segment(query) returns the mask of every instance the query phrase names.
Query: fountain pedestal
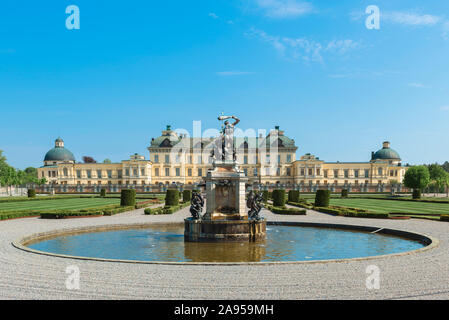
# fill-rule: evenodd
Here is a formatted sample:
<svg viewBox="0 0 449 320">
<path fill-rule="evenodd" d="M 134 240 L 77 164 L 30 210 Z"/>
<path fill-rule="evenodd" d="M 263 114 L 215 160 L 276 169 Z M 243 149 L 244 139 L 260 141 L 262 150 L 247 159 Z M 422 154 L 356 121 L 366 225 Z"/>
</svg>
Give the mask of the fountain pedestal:
<svg viewBox="0 0 449 320">
<path fill-rule="evenodd" d="M 230 160 L 223 160 L 219 161 L 215 161 L 211 170 L 209 170 L 206 179 L 206 212 L 202 219 L 197 219 L 189 218 L 185 219 L 185 241 L 255 241 L 264 240 L 266 236 L 266 221 L 263 219 L 258 220 L 248 219 L 248 214 L 246 209 L 245 186 L 247 179 L 244 173 L 239 171 L 237 162 Z"/>
</svg>

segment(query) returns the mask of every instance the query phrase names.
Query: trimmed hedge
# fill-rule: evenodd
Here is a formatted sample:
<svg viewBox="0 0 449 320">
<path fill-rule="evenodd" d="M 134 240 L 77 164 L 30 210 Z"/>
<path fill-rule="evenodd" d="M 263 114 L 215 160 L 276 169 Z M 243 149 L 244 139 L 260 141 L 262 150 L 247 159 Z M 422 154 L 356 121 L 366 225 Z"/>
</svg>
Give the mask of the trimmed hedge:
<svg viewBox="0 0 449 320">
<path fill-rule="evenodd" d="M 284 207 L 285 205 L 285 190 L 283 189 L 276 189 L 278 190 L 273 190 L 272 196 L 273 198 L 273 206 L 278 207 Z"/>
<path fill-rule="evenodd" d="M 413 189 L 412 198 L 415 199 L 421 199 L 421 190 L 417 189 Z"/>
<path fill-rule="evenodd" d="M 449 222 L 449 215 L 441 215 L 440 218 L 441 221 L 444 221 Z"/>
<path fill-rule="evenodd" d="M 348 196 L 348 190 L 346 189 L 342 189 L 341 192 L 341 197 L 343 198 L 347 198 Z"/>
<path fill-rule="evenodd" d="M 135 206 L 136 204 L 136 191 L 133 189 L 124 189 L 122 190 L 121 191 L 121 201 L 120 205 L 123 206 Z"/>
<path fill-rule="evenodd" d="M 300 202 L 300 194 L 299 190 L 290 190 L 288 193 L 288 202 Z"/>
<path fill-rule="evenodd" d="M 36 196 L 36 190 L 34 189 L 29 189 L 28 188 L 27 193 L 28 198 L 35 198 Z"/>
<path fill-rule="evenodd" d="M 269 194 L 268 190 L 263 190 L 262 193 L 263 202 L 266 204 L 268 202 L 269 198 Z"/>
<path fill-rule="evenodd" d="M 183 190 L 183 192 L 182 196 L 183 202 L 190 202 L 192 197 L 192 191 L 190 190 Z"/>
<path fill-rule="evenodd" d="M 165 204 L 167 206 L 175 206 L 179 204 L 179 193 L 177 189 L 167 189 L 166 193 Z"/>
<path fill-rule="evenodd" d="M 306 215 L 306 210 L 304 209 L 289 208 L 283 207 L 278 207 L 269 205 L 269 206 L 266 207 L 272 212 L 276 214 L 291 215 Z"/>
<path fill-rule="evenodd" d="M 315 206 L 318 207 L 329 207 L 330 195 L 330 190 L 317 190 L 315 200 Z"/>
<path fill-rule="evenodd" d="M 145 215 L 151 215 L 168 214 L 172 214 L 177 211 L 178 211 L 183 208 L 190 205 L 190 203 L 189 202 L 185 202 L 176 206 L 167 206 L 155 208 L 146 208 L 144 211 Z"/>
<path fill-rule="evenodd" d="M 317 211 L 335 216 L 353 217 L 364 218 L 389 218 L 389 214 L 387 213 L 367 212 L 369 211 L 354 208 L 334 207 L 331 208 L 327 207 L 315 207 L 314 209 Z"/>
<path fill-rule="evenodd" d="M 104 188 L 103 187 L 100 191 L 100 197 L 105 197 L 106 195 L 106 189 Z"/>
<path fill-rule="evenodd" d="M 102 213 L 106 216 L 111 216 L 116 214 L 125 212 L 134 210 L 136 208 L 133 206 L 122 206 L 115 208 L 106 210 Z"/>
<path fill-rule="evenodd" d="M 89 211 L 85 212 L 77 211 L 69 211 L 65 212 L 42 212 L 40 215 L 42 219 L 63 219 L 73 217 L 79 217 L 98 216 L 102 216 L 104 212 L 100 211 Z"/>
</svg>

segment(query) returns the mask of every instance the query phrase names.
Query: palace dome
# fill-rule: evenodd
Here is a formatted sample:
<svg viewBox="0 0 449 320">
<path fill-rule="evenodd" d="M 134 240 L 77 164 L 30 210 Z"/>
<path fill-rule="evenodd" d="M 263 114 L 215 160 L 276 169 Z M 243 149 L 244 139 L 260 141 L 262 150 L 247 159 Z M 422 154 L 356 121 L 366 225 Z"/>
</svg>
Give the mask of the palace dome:
<svg viewBox="0 0 449 320">
<path fill-rule="evenodd" d="M 383 144 L 383 148 L 379 150 L 372 155 L 372 160 L 401 160 L 401 159 L 398 153 L 394 150 L 390 148 L 390 143 L 388 142 L 384 142 Z"/>
<path fill-rule="evenodd" d="M 64 146 L 63 140 L 61 138 L 57 138 L 55 141 L 55 147 L 47 152 L 45 156 L 44 161 L 71 161 L 75 162 L 75 158 L 73 154 L 67 149 Z"/>
</svg>

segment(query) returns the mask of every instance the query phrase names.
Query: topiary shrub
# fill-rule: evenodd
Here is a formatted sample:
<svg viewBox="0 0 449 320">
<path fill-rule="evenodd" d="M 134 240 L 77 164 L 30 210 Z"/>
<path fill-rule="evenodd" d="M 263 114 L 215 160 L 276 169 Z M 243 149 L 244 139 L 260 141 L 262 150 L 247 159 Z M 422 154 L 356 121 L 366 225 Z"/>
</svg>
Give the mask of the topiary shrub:
<svg viewBox="0 0 449 320">
<path fill-rule="evenodd" d="M 27 192 L 28 198 L 35 198 L 36 196 L 36 190 L 34 189 L 28 189 Z"/>
<path fill-rule="evenodd" d="M 419 189 L 413 189 L 413 191 L 412 198 L 415 199 L 420 199 L 421 197 L 421 190 Z"/>
<path fill-rule="evenodd" d="M 293 202 L 297 203 L 300 202 L 300 194 L 299 190 L 290 190 L 288 194 L 288 202 Z"/>
<path fill-rule="evenodd" d="M 190 202 L 191 200 L 192 194 L 191 190 L 183 190 L 183 194 L 182 196 L 183 202 Z"/>
<path fill-rule="evenodd" d="M 341 197 L 343 198 L 347 198 L 348 196 L 348 190 L 346 189 L 342 189 L 341 192 Z"/>
<path fill-rule="evenodd" d="M 106 189 L 104 188 L 103 187 L 100 191 L 100 195 L 101 197 L 105 197 L 106 195 Z"/>
<path fill-rule="evenodd" d="M 268 190 L 264 190 L 262 191 L 263 201 L 265 203 L 267 203 L 269 198 L 269 194 Z"/>
<path fill-rule="evenodd" d="M 136 202 L 135 198 L 136 196 L 136 191 L 133 189 L 124 189 L 122 190 L 121 191 L 121 201 L 120 205 L 123 206 L 135 206 Z"/>
<path fill-rule="evenodd" d="M 284 207 L 285 205 L 285 190 L 281 189 L 276 189 L 278 190 L 274 190 L 272 194 L 273 200 L 273 205 L 276 207 Z"/>
<path fill-rule="evenodd" d="M 168 206 L 175 206 L 179 205 L 179 194 L 178 190 L 174 189 L 168 189 L 166 192 L 165 205 Z"/>
<path fill-rule="evenodd" d="M 330 191 L 328 190 L 317 190 L 315 200 L 315 206 L 318 207 L 327 207 L 329 206 L 330 196 Z"/>
</svg>

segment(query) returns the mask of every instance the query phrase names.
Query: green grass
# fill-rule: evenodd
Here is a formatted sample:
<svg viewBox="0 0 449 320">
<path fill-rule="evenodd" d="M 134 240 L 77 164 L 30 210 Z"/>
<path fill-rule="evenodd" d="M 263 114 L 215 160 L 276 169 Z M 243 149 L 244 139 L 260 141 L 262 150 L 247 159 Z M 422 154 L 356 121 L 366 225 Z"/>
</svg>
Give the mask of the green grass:
<svg viewBox="0 0 449 320">
<path fill-rule="evenodd" d="M 33 201 L 28 201 L 8 202 L 0 203 L 0 212 L 10 212 L 28 210 L 79 210 L 92 208 L 115 204 L 120 204 L 120 199 L 110 198 L 75 198 L 71 199 L 65 199 L 49 200 L 39 201 L 40 200 Z"/>
<path fill-rule="evenodd" d="M 330 205 L 335 206 L 350 207 L 368 210 L 373 212 L 388 213 L 394 212 L 409 213 L 436 214 L 449 214 L 449 204 L 441 203 L 429 203 L 406 201 L 387 200 L 365 199 L 359 199 L 349 198 L 345 199 L 339 198 L 331 198 Z"/>
</svg>

